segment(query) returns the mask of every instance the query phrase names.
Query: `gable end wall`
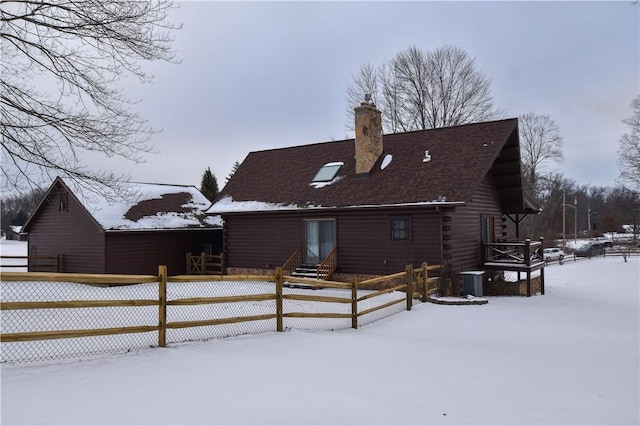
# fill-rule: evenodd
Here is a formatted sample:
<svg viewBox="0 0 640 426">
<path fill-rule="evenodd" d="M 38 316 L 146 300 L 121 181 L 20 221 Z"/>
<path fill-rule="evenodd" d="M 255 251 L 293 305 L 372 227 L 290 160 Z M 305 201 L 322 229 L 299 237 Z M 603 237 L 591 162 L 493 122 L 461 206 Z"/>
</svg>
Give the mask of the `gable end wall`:
<svg viewBox="0 0 640 426">
<path fill-rule="evenodd" d="M 82 206 L 69 194 L 67 198 L 67 211 L 60 211 L 59 196 L 59 188 L 55 188 L 42 203 L 36 217 L 32 218 L 32 222 L 28 238 L 28 248 L 30 256 L 54 256 L 61 255 L 61 272 L 78 273 L 105 273 L 104 257 L 105 239 L 105 233 L 95 222 Z M 30 271 L 39 271 L 37 267 L 30 267 Z"/>
<path fill-rule="evenodd" d="M 472 199 L 466 206 L 458 208 L 451 216 L 451 244 L 450 254 L 453 267 L 456 272 L 481 269 L 481 250 L 482 216 L 494 216 L 494 225 L 495 239 L 504 238 L 502 231 L 502 213 L 500 197 L 490 178 L 486 178 L 479 186 Z"/>
</svg>

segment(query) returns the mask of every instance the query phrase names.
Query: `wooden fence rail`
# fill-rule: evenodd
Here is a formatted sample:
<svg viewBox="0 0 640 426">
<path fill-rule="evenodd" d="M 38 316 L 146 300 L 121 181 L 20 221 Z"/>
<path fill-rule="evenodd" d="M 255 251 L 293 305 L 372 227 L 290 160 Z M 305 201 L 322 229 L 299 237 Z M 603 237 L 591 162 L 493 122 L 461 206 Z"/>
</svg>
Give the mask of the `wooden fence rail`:
<svg viewBox="0 0 640 426">
<path fill-rule="evenodd" d="M 54 272 L 60 272 L 61 259 L 61 255 L 51 256 L 12 256 L 9 255 L 5 256 L 0 256 L 0 269 L 11 268 L 16 268 L 39 269 L 43 268 L 50 269 Z M 14 260 L 23 260 L 26 262 L 19 264 L 7 263 L 4 261 L 11 261 Z"/>
<path fill-rule="evenodd" d="M 0 342 L 18 342 L 40 340 L 62 339 L 135 333 L 158 332 L 158 347 L 166 346 L 167 329 L 174 329 L 276 319 L 276 331 L 284 331 L 283 318 L 328 318 L 351 319 L 351 328 L 358 328 L 358 318 L 371 313 L 406 301 L 407 310 L 411 310 L 413 296 L 418 296 L 425 300 L 432 291 L 429 285 L 434 278 L 428 278 L 428 272 L 438 268 L 424 264 L 421 268 L 414 269 L 410 264 L 404 272 L 360 282 L 354 279 L 349 283 L 317 280 L 283 275 L 282 268 L 277 268 L 274 275 L 229 275 L 225 276 L 209 275 L 189 275 L 167 276 L 166 266 L 159 266 L 158 276 L 144 275 L 85 274 L 0 272 L 0 281 L 40 282 L 45 281 L 108 285 L 110 286 L 149 283 L 158 283 L 158 295 L 156 299 L 151 298 L 127 300 L 8 301 L 0 303 L 0 311 L 116 307 L 158 307 L 158 319 L 156 324 L 137 324 L 133 326 L 89 329 L 58 330 L 3 333 L 0 337 Z M 212 281 L 258 281 L 275 283 L 273 292 L 227 296 L 205 297 L 185 297 L 167 300 L 167 283 L 194 282 L 208 282 Z M 204 305 L 256 302 L 275 301 L 275 312 L 233 317 L 167 322 L 167 310 L 177 306 Z M 284 312 L 282 303 L 286 300 L 292 300 L 321 303 L 351 304 L 351 312 Z M 283 294 L 284 282 L 305 284 L 320 288 L 351 290 L 347 297 L 303 294 Z M 395 300 L 379 304 L 364 310 L 358 310 L 358 303 L 402 290 L 407 294 Z M 358 290 L 375 284 L 386 285 L 385 288 L 358 297 Z"/>
</svg>

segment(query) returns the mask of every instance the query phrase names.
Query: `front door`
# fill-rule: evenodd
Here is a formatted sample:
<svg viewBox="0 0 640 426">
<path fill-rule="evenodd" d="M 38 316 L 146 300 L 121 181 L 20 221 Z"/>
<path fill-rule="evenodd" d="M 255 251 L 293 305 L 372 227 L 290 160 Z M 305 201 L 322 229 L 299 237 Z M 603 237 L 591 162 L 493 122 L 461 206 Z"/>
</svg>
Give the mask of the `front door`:
<svg viewBox="0 0 640 426">
<path fill-rule="evenodd" d="M 335 219 L 323 219 L 321 220 L 305 220 L 305 245 L 304 262 L 316 264 L 321 263 L 335 247 Z"/>
</svg>

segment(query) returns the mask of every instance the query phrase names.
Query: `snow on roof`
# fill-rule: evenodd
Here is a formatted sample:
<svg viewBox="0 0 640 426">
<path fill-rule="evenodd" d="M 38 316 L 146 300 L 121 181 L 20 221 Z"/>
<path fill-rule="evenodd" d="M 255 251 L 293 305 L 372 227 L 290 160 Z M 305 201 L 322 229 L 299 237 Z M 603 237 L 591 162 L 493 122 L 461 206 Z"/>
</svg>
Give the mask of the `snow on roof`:
<svg viewBox="0 0 640 426">
<path fill-rule="evenodd" d="M 317 209 L 335 209 L 335 207 L 324 207 L 320 205 L 308 205 L 303 207 L 292 204 L 271 203 L 260 201 L 234 201 L 231 196 L 225 196 L 212 205 L 206 212 L 208 214 L 218 214 L 244 212 L 256 212 L 263 211 Z M 464 205 L 464 202 L 448 202 L 443 199 L 433 200 L 433 201 L 409 203 L 373 205 L 360 205 L 342 206 L 341 208 L 347 209 L 356 208 L 372 208 L 387 207 L 410 206 L 429 206 L 454 207 Z"/>
<path fill-rule="evenodd" d="M 225 196 L 212 205 L 206 212 L 215 214 L 218 213 L 243 212 L 265 211 L 278 210 L 293 210 L 301 208 L 296 205 L 289 205 L 272 203 L 257 201 L 234 201 L 231 196 Z"/>
<path fill-rule="evenodd" d="M 338 182 L 344 178 L 344 176 L 337 176 L 332 179 L 333 180 L 328 181 L 316 182 L 311 182 L 309 185 L 315 188 L 320 188 L 334 184 Z"/>
<path fill-rule="evenodd" d="M 123 184 L 127 196 L 115 199 L 90 190 L 85 187 L 81 189 L 76 183 L 64 181 L 86 209 L 105 230 L 140 230 L 197 228 L 221 226 L 221 218 L 217 216 L 206 216 L 205 212 L 211 203 L 195 186 L 158 184 L 131 182 Z"/>
</svg>

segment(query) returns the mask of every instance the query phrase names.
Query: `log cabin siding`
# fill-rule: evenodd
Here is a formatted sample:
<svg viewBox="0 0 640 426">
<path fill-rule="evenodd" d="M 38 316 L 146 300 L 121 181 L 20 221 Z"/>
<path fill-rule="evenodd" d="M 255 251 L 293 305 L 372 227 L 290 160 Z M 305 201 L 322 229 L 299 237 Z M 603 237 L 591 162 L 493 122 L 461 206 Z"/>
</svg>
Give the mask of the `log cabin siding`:
<svg viewBox="0 0 640 426">
<path fill-rule="evenodd" d="M 490 178 L 486 178 L 479 186 L 472 199 L 466 206 L 458 208 L 452 216 L 451 225 L 451 244 L 450 257 L 455 271 L 481 269 L 481 253 L 482 221 L 483 217 L 493 217 L 495 238 L 503 238 L 501 205 L 499 195 Z"/>
<path fill-rule="evenodd" d="M 105 273 L 104 259 L 105 241 L 105 233 L 80 204 L 70 193 L 66 195 L 67 202 L 66 209 L 60 209 L 60 194 L 66 192 L 56 188 L 42 202 L 39 215 L 33 221 L 29 231 L 28 242 L 28 251 L 30 256 L 54 256 L 61 255 L 60 271 L 71 273 Z M 38 272 L 37 265 L 31 264 L 29 271 Z"/>
<path fill-rule="evenodd" d="M 338 272 L 345 273 L 382 275 L 402 271 L 408 263 L 418 267 L 422 262 L 440 263 L 442 254 L 440 213 L 434 210 L 416 209 L 387 210 L 377 209 L 351 214 L 343 211 L 338 217 Z M 391 224 L 392 218 L 410 217 L 411 229 L 411 239 L 407 241 L 393 241 L 391 237 Z"/>
<path fill-rule="evenodd" d="M 225 217 L 224 238 L 224 247 L 228 267 L 243 268 L 270 269 L 283 265 L 290 256 L 304 244 L 304 220 L 334 219 L 336 224 L 336 242 L 338 249 L 338 272 L 345 273 L 381 275 L 401 271 L 410 263 L 418 266 L 423 262 L 440 263 L 442 258 L 441 231 L 441 214 L 434 209 L 382 209 L 353 211 L 281 212 L 254 214 L 233 214 Z M 391 241 L 391 220 L 395 217 L 411 217 L 411 229 L 412 237 L 410 241 Z"/>
<path fill-rule="evenodd" d="M 258 215 L 248 214 L 241 214 L 225 217 L 224 234 L 224 249 L 227 267 L 250 268 L 263 268 L 270 269 L 283 265 L 294 252 L 301 248 L 302 242 L 299 238 L 303 231 L 302 224 L 299 216 L 285 212 L 278 214 L 271 213 Z"/>
</svg>

